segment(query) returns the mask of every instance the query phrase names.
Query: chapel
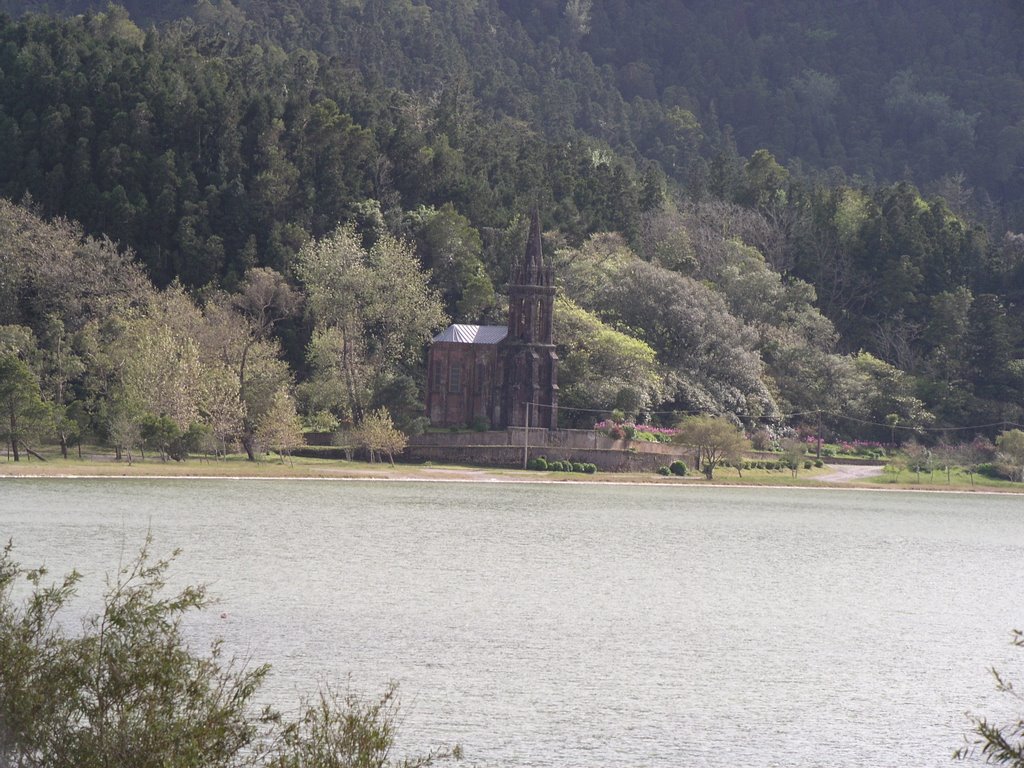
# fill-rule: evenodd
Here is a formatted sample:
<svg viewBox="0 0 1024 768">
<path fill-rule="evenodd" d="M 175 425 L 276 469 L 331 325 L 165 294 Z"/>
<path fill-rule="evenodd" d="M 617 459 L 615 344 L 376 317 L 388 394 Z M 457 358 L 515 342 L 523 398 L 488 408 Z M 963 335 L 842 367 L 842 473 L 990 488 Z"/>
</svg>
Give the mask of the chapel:
<svg viewBox="0 0 1024 768">
<path fill-rule="evenodd" d="M 428 418 L 433 426 L 468 426 L 485 423 L 492 429 L 520 426 L 552 429 L 557 426 L 558 391 L 557 378 L 558 360 L 553 339 L 553 308 L 555 292 L 552 267 L 544 262 L 539 212 L 533 211 L 525 256 L 514 268 L 508 289 L 509 303 L 507 326 L 489 326 L 453 324 L 433 338 L 428 353 L 426 404 Z"/>
</svg>

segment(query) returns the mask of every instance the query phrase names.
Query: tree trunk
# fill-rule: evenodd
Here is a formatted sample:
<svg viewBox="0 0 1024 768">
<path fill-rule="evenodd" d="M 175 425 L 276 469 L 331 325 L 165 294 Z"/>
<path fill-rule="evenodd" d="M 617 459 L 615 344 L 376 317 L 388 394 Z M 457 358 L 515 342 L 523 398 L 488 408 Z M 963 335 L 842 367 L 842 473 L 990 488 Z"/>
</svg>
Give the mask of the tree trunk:
<svg viewBox="0 0 1024 768">
<path fill-rule="evenodd" d="M 248 460 L 255 462 L 256 460 L 254 445 L 254 436 L 248 431 L 242 436 L 242 443 L 247 455 Z"/>
<path fill-rule="evenodd" d="M 62 432 L 60 435 L 60 445 L 62 457 L 65 461 L 68 457 L 68 447 L 66 435 Z"/>
<path fill-rule="evenodd" d="M 40 461 L 44 462 L 46 461 L 45 457 L 44 457 L 32 449 L 26 444 L 22 441 L 22 446 L 28 455 L 33 456 Z"/>
<path fill-rule="evenodd" d="M 256 460 L 254 437 L 255 425 L 246 417 L 243 421 L 241 442 L 246 452 L 248 461 L 255 462 Z M 246 402 L 246 371 L 248 354 L 256 340 L 253 338 L 244 346 L 239 366 L 239 400 L 244 406 Z"/>
<path fill-rule="evenodd" d="M 345 374 L 346 384 L 348 390 L 352 408 L 353 419 L 356 424 L 361 424 L 363 417 L 363 409 L 359 398 L 354 368 L 347 332 L 342 329 L 342 367 Z"/>
<path fill-rule="evenodd" d="M 16 462 L 20 462 L 20 457 L 18 448 L 17 427 L 17 420 L 13 405 L 13 403 L 10 412 L 10 424 L 11 446 L 15 463 Z"/>
</svg>

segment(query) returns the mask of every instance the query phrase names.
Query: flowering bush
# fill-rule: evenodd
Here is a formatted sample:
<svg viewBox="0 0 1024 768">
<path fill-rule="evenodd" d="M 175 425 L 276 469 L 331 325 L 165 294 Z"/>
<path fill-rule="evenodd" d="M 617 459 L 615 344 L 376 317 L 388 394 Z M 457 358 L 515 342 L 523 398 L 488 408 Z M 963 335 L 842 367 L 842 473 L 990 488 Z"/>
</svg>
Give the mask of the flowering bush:
<svg viewBox="0 0 1024 768">
<path fill-rule="evenodd" d="M 639 425 L 629 422 L 621 423 L 605 420 L 595 424 L 594 429 L 615 439 L 627 438 L 651 442 L 669 442 L 678 430 L 671 428 L 658 427 L 645 424 Z"/>
<path fill-rule="evenodd" d="M 835 443 L 823 444 L 822 454 L 831 456 L 838 455 L 852 455 L 872 457 L 880 457 L 892 448 L 891 444 L 874 441 L 856 440 L 848 440 Z M 804 441 L 811 447 L 816 446 L 817 440 L 816 436 L 805 436 Z"/>
</svg>

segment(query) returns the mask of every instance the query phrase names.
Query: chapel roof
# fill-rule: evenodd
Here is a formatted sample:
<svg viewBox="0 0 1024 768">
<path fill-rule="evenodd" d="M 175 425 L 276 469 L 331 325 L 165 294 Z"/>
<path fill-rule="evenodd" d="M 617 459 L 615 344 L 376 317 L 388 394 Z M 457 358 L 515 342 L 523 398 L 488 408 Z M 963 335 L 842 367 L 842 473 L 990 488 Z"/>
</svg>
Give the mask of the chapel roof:
<svg viewBox="0 0 1024 768">
<path fill-rule="evenodd" d="M 436 342 L 462 343 L 473 344 L 497 344 L 506 337 L 508 330 L 506 326 L 488 326 L 461 324 L 453 324 L 437 335 L 431 341 Z"/>
</svg>

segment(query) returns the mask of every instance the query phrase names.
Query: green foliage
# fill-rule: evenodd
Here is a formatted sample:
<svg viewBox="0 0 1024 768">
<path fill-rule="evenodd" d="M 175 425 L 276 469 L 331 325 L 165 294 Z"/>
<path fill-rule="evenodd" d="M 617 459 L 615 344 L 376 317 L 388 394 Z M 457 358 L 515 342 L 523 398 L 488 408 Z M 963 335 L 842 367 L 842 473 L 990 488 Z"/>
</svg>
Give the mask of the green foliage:
<svg viewBox="0 0 1024 768">
<path fill-rule="evenodd" d="M 804 456 L 806 452 L 806 445 L 802 440 L 792 437 L 781 441 L 780 446 L 782 453 L 782 460 L 779 466 L 784 466 L 792 471 L 794 477 L 798 476 L 798 471 L 801 464 L 804 463 Z"/>
<path fill-rule="evenodd" d="M 23 446 L 50 428 L 52 413 L 42 400 L 38 382 L 27 364 L 14 351 L 5 351 L 0 347 L 0 436 L 8 445 L 15 461 L 19 460 Z"/>
<path fill-rule="evenodd" d="M 431 274 L 431 282 L 441 293 L 447 313 L 470 323 L 485 317 L 493 308 L 495 301 L 495 291 L 481 259 L 482 243 L 479 233 L 472 227 L 468 219 L 456 211 L 450 202 L 438 209 L 422 207 L 409 216 L 417 247 L 417 254 Z"/>
<path fill-rule="evenodd" d="M 151 562 L 147 543 L 138 558 L 123 568 L 107 593 L 102 612 L 86 619 L 80 637 L 66 636 L 55 621 L 75 592 L 78 575 L 73 573 L 52 587 L 42 586 L 46 571 L 25 571 L 12 561 L 10 545 L 0 560 L 0 692 L 0 721 L 5 722 L 4 762 L 26 765 L 71 766 L 129 763 L 142 766 L 235 765 L 242 749 L 255 748 L 271 722 L 250 709 L 250 699 L 266 675 L 266 666 L 245 670 L 225 661 L 217 643 L 205 657 L 189 653 L 183 636 L 182 617 L 209 604 L 203 588 L 188 587 L 174 595 L 164 596 L 168 561 Z M 14 580 L 28 576 L 34 595 L 19 607 L 13 600 Z"/>
<path fill-rule="evenodd" d="M 759 414 L 774 411 L 774 402 L 763 378 L 763 364 L 755 349 L 753 333 L 730 314 L 723 297 L 705 284 L 638 260 L 623 271 L 618 281 L 608 288 L 603 313 L 624 326 L 637 329 L 642 340 L 655 350 L 661 363 L 668 370 L 667 383 L 673 400 L 685 409 L 736 410 Z"/>
<path fill-rule="evenodd" d="M 780 9 L 722 4 L 696 13 L 685 5 L 477 4 L 471 8 L 392 1 L 281 5 L 275 0 L 190 7 L 142 1 L 83 15 L 80 0 L 50 3 L 73 18 L 34 16 L 0 22 L 0 194 L 32 204 L 0 203 L 0 322 L 30 329 L 39 348 L 25 358 L 50 416 L 34 420 L 64 448 L 88 432 L 126 448 L 139 445 L 143 414 L 165 414 L 182 432 L 205 423 L 222 451 L 237 438 L 252 455 L 256 429 L 283 388 L 296 393 L 299 410 L 353 424 L 383 406 L 406 433 L 422 428 L 422 345 L 446 316 L 500 323 L 510 264 L 522 251 L 522 211 L 539 204 L 550 232 L 560 296 L 556 316 L 563 421 L 578 427 L 589 409 L 705 411 L 746 418 L 821 411 L 824 427 L 844 436 L 899 442 L 922 428 L 1024 420 L 1024 323 L 1018 310 L 1024 285 L 1023 195 L 1024 133 L 1010 93 L 1022 77 L 1016 51 L 1021 19 L 988 1 L 979 10 L 947 7 L 915 26 L 900 7 L 878 9 L 869 22 L 849 8 L 797 3 Z M 287 280 L 300 279 L 313 325 L 294 320 L 300 297 Z M 145 21 L 191 14 L 187 23 L 149 28 Z M 141 267 L 170 291 L 156 294 Z M 844 174 L 881 182 L 854 185 Z"/>
<path fill-rule="evenodd" d="M 366 404 L 373 398 L 375 386 L 404 372 L 405 368 L 422 359 L 422 348 L 431 335 L 446 319 L 438 297 L 407 244 L 388 236 L 380 238 L 368 251 L 363 248 L 353 227 L 342 227 L 324 239 L 308 243 L 299 254 L 295 269 L 305 287 L 309 306 L 319 334 L 313 339 L 325 349 L 310 348 L 311 360 L 326 385 L 337 381 L 339 396 L 345 398 L 337 405 L 352 413 L 356 421 L 361 421 Z"/>
<path fill-rule="evenodd" d="M 218 640 L 203 654 L 192 649 L 187 639 L 187 618 L 211 604 L 205 588 L 188 586 L 173 594 L 167 591 L 169 560 L 152 560 L 149 539 L 139 554 L 110 581 L 100 612 L 85 616 L 79 634 L 69 634 L 67 627 L 80 625 L 65 618 L 80 577 L 74 572 L 51 585 L 45 584 L 46 569 L 26 570 L 13 561 L 9 543 L 0 558 L 0 763 L 35 768 L 66 768 L 111 765 L 170 768 L 203 768 L 424 765 L 433 761 L 461 757 L 461 749 L 442 750 L 396 763 L 391 758 L 398 720 L 396 691 L 392 685 L 377 702 L 325 692 L 303 704 L 296 720 L 290 721 L 271 709 L 256 707 L 256 698 L 270 668 L 228 658 Z M 27 578 L 30 592 L 20 603 L 14 598 Z"/>
<path fill-rule="evenodd" d="M 688 469 L 685 463 L 680 460 L 674 460 L 669 466 L 671 473 L 677 476 L 686 476 Z"/>
<path fill-rule="evenodd" d="M 642 341 L 616 330 L 565 298 L 557 297 L 554 310 L 554 335 L 558 345 L 560 402 L 571 416 L 573 407 L 584 409 L 616 407 L 626 392 L 634 393 L 631 411 L 650 407 L 659 400 L 663 384 L 653 349 Z M 577 420 L 581 425 L 588 416 L 581 412 Z"/>
<path fill-rule="evenodd" d="M 711 416 L 696 416 L 686 418 L 679 422 L 674 440 L 680 444 L 690 446 L 697 450 L 698 468 L 708 480 L 712 479 L 716 467 L 725 461 L 742 466 L 742 455 L 744 451 L 749 450 L 750 444 L 740 429 L 725 419 Z"/>
<path fill-rule="evenodd" d="M 254 434 L 256 443 L 263 450 L 272 450 L 278 453 L 282 458 L 304 444 L 301 422 L 296 411 L 293 399 L 284 388 L 275 391 L 268 409 L 261 415 Z"/>
<path fill-rule="evenodd" d="M 995 464 L 986 462 L 976 465 L 974 471 L 978 474 L 993 479 L 1007 480 L 1011 478 L 1001 469 Z"/>
<path fill-rule="evenodd" d="M 972 761 L 978 753 L 990 764 L 1005 765 L 1017 768 L 1024 766 L 1024 732 L 1022 728 L 1023 719 L 1019 713 L 1013 722 L 1000 724 L 980 715 L 968 714 L 971 727 L 971 734 L 965 738 L 966 744 L 954 753 L 954 759 L 965 761 Z M 1019 707 L 1020 697 L 1012 682 L 994 668 L 990 670 L 995 680 L 997 691 L 1012 698 L 1015 704 Z M 1024 648 L 1024 635 L 1019 629 L 1012 632 L 1012 644 L 1018 648 Z"/>
<path fill-rule="evenodd" d="M 664 476 L 670 476 L 672 473 L 670 467 L 662 465 L 657 470 L 657 474 Z"/>
<path fill-rule="evenodd" d="M 1024 431 L 1017 429 L 1013 429 L 1001 433 L 996 439 L 996 445 L 998 449 L 997 458 L 1005 467 L 1010 478 L 1017 482 L 1024 482 Z"/>
<path fill-rule="evenodd" d="M 181 430 L 173 420 L 165 415 L 155 416 L 147 413 L 142 419 L 140 424 L 141 436 L 145 447 L 158 451 L 164 460 L 176 453 L 173 446 L 180 438 L 182 434 Z"/>
<path fill-rule="evenodd" d="M 394 426 L 391 416 L 385 408 L 380 408 L 368 414 L 354 432 L 354 441 L 366 450 L 372 463 L 378 455 L 387 454 L 390 463 L 394 465 L 394 455 L 403 452 L 408 442 L 407 436 Z"/>
</svg>

